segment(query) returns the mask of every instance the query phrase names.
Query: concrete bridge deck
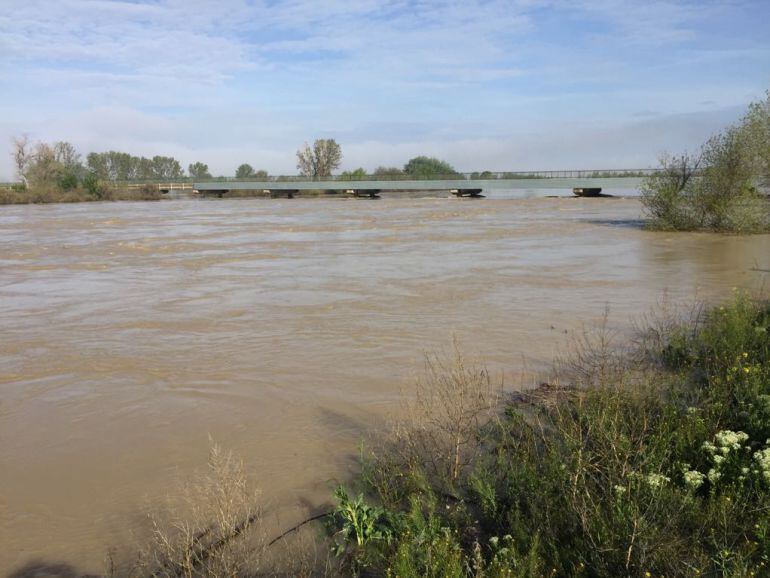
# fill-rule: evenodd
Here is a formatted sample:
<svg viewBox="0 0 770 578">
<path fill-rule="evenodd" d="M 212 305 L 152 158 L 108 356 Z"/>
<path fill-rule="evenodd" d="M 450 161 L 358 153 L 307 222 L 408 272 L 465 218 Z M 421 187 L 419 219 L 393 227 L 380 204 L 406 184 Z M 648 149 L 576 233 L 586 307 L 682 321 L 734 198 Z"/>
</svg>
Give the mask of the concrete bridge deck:
<svg viewBox="0 0 770 578">
<path fill-rule="evenodd" d="M 370 196 L 384 192 L 413 191 L 452 191 L 456 194 L 474 196 L 495 189 L 505 190 L 516 189 L 561 189 L 570 190 L 577 187 L 592 188 L 636 188 L 641 181 L 641 177 L 601 177 L 578 176 L 574 177 L 507 178 L 458 178 L 415 180 L 343 180 L 339 179 L 327 180 L 241 180 L 195 182 L 192 187 L 201 193 L 217 194 L 221 196 L 232 190 L 246 190 L 263 191 L 271 193 L 319 190 L 344 192 L 349 191 Z"/>
</svg>

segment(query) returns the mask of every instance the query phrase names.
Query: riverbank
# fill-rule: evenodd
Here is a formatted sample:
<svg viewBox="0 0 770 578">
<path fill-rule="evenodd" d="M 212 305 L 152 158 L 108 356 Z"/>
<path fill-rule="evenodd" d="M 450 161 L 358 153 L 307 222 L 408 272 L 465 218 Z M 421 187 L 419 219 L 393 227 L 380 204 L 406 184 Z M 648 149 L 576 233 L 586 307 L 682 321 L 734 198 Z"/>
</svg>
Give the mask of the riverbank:
<svg viewBox="0 0 770 578">
<path fill-rule="evenodd" d="M 99 573 L 108 548 L 148 536 L 147 513 L 163 506 L 165 495 L 206 465 L 210 437 L 246 460 L 246 475 L 262 490 L 263 526 L 271 539 L 331 503 L 332 488 L 355 472 L 360 436 L 399 411 L 400 391 L 423 373 L 423 352 L 447 349 L 454 334 L 466 355 L 483 358 L 494 376 L 505 375 L 505 383 L 534 385 L 572 334 L 599 322 L 607 305 L 611 310 L 608 326 L 621 339 L 632 331 L 629 320 L 647 312 L 665 294 L 670 302 L 723 301 L 735 286 L 756 290 L 766 285 L 770 236 L 731 236 L 690 233 L 654 233 L 643 230 L 638 199 L 529 199 L 468 201 L 384 198 L 376 202 L 245 202 L 233 200 L 7 206 L 0 213 L 1 268 L 0 307 L 0 440 L 0 461 L 3 465 L 0 572 L 6 574 L 34 560 L 72 564 L 85 573 Z"/>
<path fill-rule="evenodd" d="M 499 402 L 488 372 L 458 356 L 453 366 L 431 365 L 405 418 L 389 435 L 373 438 L 357 481 L 359 497 L 339 488 L 331 531 L 340 563 L 348 575 L 477 577 L 482 576 L 754 576 L 767 575 L 770 538 L 770 304 L 738 294 L 730 302 L 691 315 L 690 319 L 664 317 L 642 330 L 635 343 L 616 348 L 601 334 L 577 344 L 577 353 L 557 370 L 558 382 Z"/>
<path fill-rule="evenodd" d="M 77 189 L 62 191 L 50 189 L 42 190 L 19 190 L 12 188 L 0 188 L 0 205 L 39 204 L 72 203 L 81 203 L 107 201 L 155 201 L 163 199 L 163 194 L 156 188 L 152 186 L 132 188 L 121 188 L 105 186 L 100 186 L 99 190 L 95 192 L 88 191 L 84 189 Z"/>
</svg>

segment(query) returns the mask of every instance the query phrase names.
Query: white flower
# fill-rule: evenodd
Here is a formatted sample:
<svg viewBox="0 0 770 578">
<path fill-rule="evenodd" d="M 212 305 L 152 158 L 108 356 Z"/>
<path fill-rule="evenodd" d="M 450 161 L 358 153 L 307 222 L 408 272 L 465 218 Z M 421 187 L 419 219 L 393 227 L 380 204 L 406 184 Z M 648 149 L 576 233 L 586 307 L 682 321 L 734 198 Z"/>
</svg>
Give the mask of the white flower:
<svg viewBox="0 0 770 578">
<path fill-rule="evenodd" d="M 646 481 L 649 486 L 654 489 L 659 488 L 670 481 L 670 478 L 661 474 L 655 473 L 651 473 L 646 476 Z"/>
<path fill-rule="evenodd" d="M 711 469 L 710 469 L 707 475 L 709 481 L 713 486 L 721 477 L 721 473 L 717 470 L 713 468 Z"/>
<path fill-rule="evenodd" d="M 770 448 L 765 448 L 754 453 L 753 459 L 757 466 L 759 471 L 765 480 L 770 484 Z"/>
<path fill-rule="evenodd" d="M 626 487 L 619 485 L 614 485 L 613 488 L 613 492 L 615 493 L 616 497 L 618 497 L 626 493 L 627 490 Z"/>
<path fill-rule="evenodd" d="M 706 477 L 704 474 L 696 470 L 689 470 L 684 473 L 684 480 L 686 487 L 692 491 L 697 490 L 704 482 Z"/>
<path fill-rule="evenodd" d="M 729 430 L 724 430 L 716 433 L 715 438 L 716 444 L 721 447 L 736 450 L 740 449 L 741 444 L 748 440 L 748 434 L 740 431 L 736 432 Z"/>
</svg>

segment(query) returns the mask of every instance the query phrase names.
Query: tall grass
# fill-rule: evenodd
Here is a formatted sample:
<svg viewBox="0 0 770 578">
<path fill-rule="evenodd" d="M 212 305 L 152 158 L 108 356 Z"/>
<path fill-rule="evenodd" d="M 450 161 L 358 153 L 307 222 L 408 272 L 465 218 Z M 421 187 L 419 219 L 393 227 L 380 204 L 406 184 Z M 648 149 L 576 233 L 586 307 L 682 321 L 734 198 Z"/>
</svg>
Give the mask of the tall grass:
<svg viewBox="0 0 770 578">
<path fill-rule="evenodd" d="M 570 375 L 592 376 L 501 402 L 496 413 L 488 413 L 489 380 L 485 369 L 460 364 L 432 379 L 440 403 L 419 405 L 438 409 L 432 417 L 399 424 L 386 442 L 374 444 L 364 456 L 357 507 L 375 538 L 338 545 L 347 572 L 388 576 L 755 576 L 770 575 L 770 414 L 770 306 L 737 294 L 731 303 L 696 315 L 689 323 L 671 323 L 651 329 L 638 347 L 618 357 L 606 355 L 607 342 L 583 346 Z M 452 440 L 463 439 L 468 451 L 458 452 Z M 351 521 L 337 513 L 336 529 Z M 459 428 L 446 435 L 446 423 L 453 422 Z M 474 415 L 473 419 L 457 420 L 457 415 Z"/>
</svg>

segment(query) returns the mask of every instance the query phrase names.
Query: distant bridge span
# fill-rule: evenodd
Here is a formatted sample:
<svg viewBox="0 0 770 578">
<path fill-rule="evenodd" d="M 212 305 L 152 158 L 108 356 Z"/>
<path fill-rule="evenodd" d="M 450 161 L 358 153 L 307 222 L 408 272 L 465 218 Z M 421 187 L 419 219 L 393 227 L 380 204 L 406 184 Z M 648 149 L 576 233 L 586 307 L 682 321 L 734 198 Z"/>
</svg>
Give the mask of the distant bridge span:
<svg viewBox="0 0 770 578">
<path fill-rule="evenodd" d="M 638 186 L 644 176 L 654 173 L 655 169 L 628 171 L 552 171 L 532 173 L 468 173 L 422 179 L 410 177 L 389 177 L 367 176 L 356 180 L 340 177 L 313 178 L 305 177 L 275 177 L 264 179 L 223 179 L 195 182 L 192 187 L 201 193 L 222 196 L 233 190 L 261 191 L 275 196 L 283 194 L 289 197 L 301 191 L 316 190 L 343 192 L 360 196 L 376 196 L 384 192 L 413 191 L 449 191 L 458 196 L 479 196 L 485 191 L 497 189 L 562 189 L 585 188 L 632 188 Z"/>
</svg>

